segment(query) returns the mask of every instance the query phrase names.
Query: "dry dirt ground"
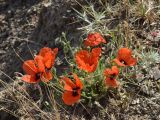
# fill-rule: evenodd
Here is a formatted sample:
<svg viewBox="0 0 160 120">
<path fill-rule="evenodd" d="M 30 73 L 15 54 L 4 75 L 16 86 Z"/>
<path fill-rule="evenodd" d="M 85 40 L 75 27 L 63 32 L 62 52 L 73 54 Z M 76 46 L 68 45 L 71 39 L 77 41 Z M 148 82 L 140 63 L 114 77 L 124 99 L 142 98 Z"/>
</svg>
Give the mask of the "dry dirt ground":
<svg viewBox="0 0 160 120">
<path fill-rule="evenodd" d="M 18 71 L 22 72 L 21 66 L 22 62 L 19 57 L 16 56 L 15 51 L 19 54 L 20 57 L 25 60 L 31 58 L 31 56 L 30 52 L 28 48 L 29 48 L 34 52 L 38 50 L 43 46 L 55 47 L 55 39 L 63 32 L 68 31 L 69 33 L 69 30 L 74 32 L 74 25 L 67 25 L 71 22 L 72 18 L 72 14 L 70 10 L 71 8 L 68 6 L 72 5 L 60 0 L 54 1 L 53 1 L 51 6 L 49 2 L 45 4 L 45 1 L 37 0 L 4 0 L 6 1 L 1 0 L 0 3 L 0 56 L 1 54 L 0 61 L 0 66 L 1 70 L 2 70 L 12 77 L 13 77 L 13 71 Z M 1 79 L 6 80 L 5 76 L 3 76 L 0 72 Z"/>
<path fill-rule="evenodd" d="M 76 29 L 81 24 L 77 23 L 73 23 L 75 15 L 75 12 L 73 12 L 72 7 L 76 7 L 78 9 L 79 6 L 72 1 L 66 0 L 53 0 L 51 3 L 46 0 L 0 0 L 0 69 L 8 75 L 14 78 L 14 72 L 23 72 L 21 67 L 22 63 L 20 57 L 24 60 L 32 58 L 31 52 L 36 53 L 42 46 L 57 47 L 57 45 L 60 49 L 60 54 L 62 49 L 63 49 L 61 45 L 55 43 L 56 38 L 60 36 L 62 32 L 66 32 L 69 39 L 72 40 L 73 44 L 76 43 L 76 38 L 80 36 L 81 32 Z M 112 104 L 107 104 L 108 108 L 106 108 L 109 115 L 103 115 L 105 120 L 109 118 L 106 116 L 112 116 L 108 119 L 114 119 L 112 115 L 113 110 L 117 119 L 127 120 L 131 119 L 136 120 L 156 120 L 160 119 L 160 93 L 156 91 L 151 91 L 154 93 L 147 93 L 147 95 L 144 91 L 139 95 L 138 93 L 135 97 L 133 94 L 132 102 L 131 100 L 129 106 L 122 106 L 122 108 L 114 108 L 114 102 L 118 102 L 113 99 L 109 102 Z M 89 110 L 94 116 L 87 117 L 87 113 L 84 108 L 83 110 L 76 114 L 78 115 L 82 114 L 87 119 L 96 119 L 95 117 L 98 115 L 96 110 Z M 0 116 L 0 120 L 14 120 L 13 116 L 11 116 L 1 111 Z M 6 82 L 10 82 L 10 79 L 0 72 L 0 79 Z M 16 53 L 19 55 L 17 57 Z M 112 0 L 110 1 L 116 1 Z"/>
<path fill-rule="evenodd" d="M 34 53 L 44 46 L 55 47 L 55 40 L 59 35 L 60 37 L 61 33 L 67 31 L 68 33 L 72 32 L 74 35 L 75 29 L 75 24 L 71 25 L 67 25 L 72 22 L 72 13 L 71 7 L 70 7 L 72 3 L 68 3 L 66 0 L 56 0 L 51 3 L 47 1 L 39 0 L 0 0 L 0 69 L 8 75 L 12 77 L 14 77 L 14 72 L 23 72 L 21 66 L 23 62 L 22 61 L 16 54 L 16 53 L 24 60 L 32 58 L 31 54 L 31 50 Z M 0 72 L 0 79 L 7 82 L 11 82 L 10 79 Z M 10 118 L 2 112 L 1 111 L 0 119 L 2 120 L 6 120 L 13 119 L 14 118 Z M 71 37 L 70 39 L 75 39 Z"/>
</svg>

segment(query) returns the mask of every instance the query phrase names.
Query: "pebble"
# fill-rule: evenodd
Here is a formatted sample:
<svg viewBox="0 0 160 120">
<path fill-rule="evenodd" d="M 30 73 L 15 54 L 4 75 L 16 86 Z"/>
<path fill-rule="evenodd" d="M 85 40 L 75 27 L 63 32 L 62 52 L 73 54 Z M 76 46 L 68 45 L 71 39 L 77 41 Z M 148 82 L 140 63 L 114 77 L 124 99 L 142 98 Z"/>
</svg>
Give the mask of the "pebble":
<svg viewBox="0 0 160 120">
<path fill-rule="evenodd" d="M 5 54 L 7 52 L 3 50 L 0 50 L 0 55 L 3 54 Z"/>
</svg>

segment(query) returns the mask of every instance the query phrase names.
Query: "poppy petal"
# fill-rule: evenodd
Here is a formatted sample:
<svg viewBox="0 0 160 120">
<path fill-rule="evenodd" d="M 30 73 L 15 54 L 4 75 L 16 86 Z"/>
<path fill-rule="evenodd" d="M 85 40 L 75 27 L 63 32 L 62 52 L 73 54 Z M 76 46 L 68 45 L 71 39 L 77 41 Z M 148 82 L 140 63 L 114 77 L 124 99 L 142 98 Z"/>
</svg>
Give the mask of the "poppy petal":
<svg viewBox="0 0 160 120">
<path fill-rule="evenodd" d="M 42 81 L 46 82 L 50 82 L 48 81 L 52 80 L 53 76 L 51 72 L 52 71 L 46 71 L 48 72 L 44 72 L 41 76 Z"/>
<path fill-rule="evenodd" d="M 42 57 L 38 55 L 34 57 L 36 58 L 33 60 L 35 60 L 35 64 L 36 64 L 39 72 L 44 72 L 45 71 L 45 67 L 43 61 L 43 57 Z"/>
<path fill-rule="evenodd" d="M 85 46 L 92 46 L 92 44 L 87 40 L 85 40 L 84 43 Z"/>
<path fill-rule="evenodd" d="M 35 61 L 33 60 L 28 60 L 24 62 L 22 68 L 23 66 L 23 70 L 28 74 L 31 75 L 35 75 L 38 71 L 37 66 L 36 68 Z"/>
<path fill-rule="evenodd" d="M 84 50 L 79 50 L 81 51 L 77 52 L 75 56 L 77 57 L 75 59 L 77 64 L 80 69 L 87 69 L 86 66 L 86 64 L 85 64 L 87 61 L 86 57 L 87 58 L 89 56 L 88 51 Z"/>
<path fill-rule="evenodd" d="M 96 58 L 98 58 L 100 56 L 101 52 L 101 48 L 93 48 L 91 54 L 92 52 L 92 55 Z"/>
<path fill-rule="evenodd" d="M 105 76 L 109 76 L 111 73 L 112 75 L 112 73 L 111 69 L 108 69 L 108 68 L 104 70 L 104 74 Z"/>
<path fill-rule="evenodd" d="M 53 54 L 50 52 L 49 52 L 45 54 L 44 61 L 45 66 L 49 69 L 54 65 L 54 63 Z"/>
<path fill-rule="evenodd" d="M 54 48 L 53 51 L 53 52 L 56 56 L 58 52 L 58 48 Z"/>
<path fill-rule="evenodd" d="M 77 75 L 78 74 L 73 74 L 73 76 L 76 81 L 76 87 L 77 85 L 80 89 L 80 91 L 83 87 L 83 85 L 81 81 Z"/>
<path fill-rule="evenodd" d="M 77 96 L 73 96 L 73 92 L 69 91 L 65 91 L 62 96 L 62 98 L 65 104 L 67 105 L 71 105 L 77 102 L 80 98 L 80 90 Z"/>
<path fill-rule="evenodd" d="M 80 50 L 80 51 L 76 53 L 76 57 L 85 58 L 87 56 L 89 56 L 89 52 L 86 50 Z"/>
<path fill-rule="evenodd" d="M 46 47 L 44 47 L 40 50 L 39 55 L 43 57 L 44 57 L 46 53 L 53 51 L 51 50 L 53 49 Z"/>
<path fill-rule="evenodd" d="M 64 86 L 64 90 L 71 91 L 74 89 L 71 89 L 76 87 L 76 86 L 69 78 L 65 77 L 63 77 L 62 80 L 64 80 L 65 85 Z"/>
<path fill-rule="evenodd" d="M 119 66 L 124 67 L 126 65 L 124 64 L 123 63 L 118 60 L 120 59 L 115 58 L 113 61 Z"/>
<path fill-rule="evenodd" d="M 21 79 L 26 82 L 29 83 L 38 83 L 39 81 L 40 80 L 36 80 L 35 76 L 28 75 L 24 75 Z"/>
<path fill-rule="evenodd" d="M 58 48 L 53 49 L 53 53 L 52 51 L 53 54 L 52 65 L 52 67 L 55 63 L 56 56 L 58 52 Z"/>
<path fill-rule="evenodd" d="M 86 66 L 86 72 L 94 72 L 96 70 L 98 63 L 97 61 L 95 64 L 94 62 L 94 64 L 90 66 L 88 63 Z"/>
<path fill-rule="evenodd" d="M 112 68 L 113 74 L 118 75 L 119 73 L 119 68 L 118 70 L 117 66 L 112 66 Z"/>
<path fill-rule="evenodd" d="M 119 73 L 119 68 L 118 70 L 117 66 L 112 66 L 111 70 L 110 68 L 109 70 L 108 68 L 104 70 L 104 74 L 106 77 L 110 77 L 111 76 L 112 77 L 116 77 Z M 115 76 L 113 76 L 113 75 L 114 75 Z"/>
<path fill-rule="evenodd" d="M 115 88 L 119 86 L 119 82 L 115 79 L 106 78 L 105 82 L 106 84 L 106 86 Z"/>
<path fill-rule="evenodd" d="M 131 57 L 127 60 L 129 61 L 126 61 L 128 66 L 134 66 L 137 62 L 138 61 L 134 58 Z"/>
<path fill-rule="evenodd" d="M 41 49 L 39 53 L 39 55 L 43 57 L 44 58 L 44 62 L 45 66 L 49 69 L 54 65 L 55 58 L 58 52 L 58 48 L 53 49 L 53 52 L 51 48 L 45 47 Z"/>
<path fill-rule="evenodd" d="M 123 60 L 127 60 L 132 54 L 132 51 L 130 49 L 126 48 L 122 48 L 118 50 L 118 58 Z"/>
</svg>

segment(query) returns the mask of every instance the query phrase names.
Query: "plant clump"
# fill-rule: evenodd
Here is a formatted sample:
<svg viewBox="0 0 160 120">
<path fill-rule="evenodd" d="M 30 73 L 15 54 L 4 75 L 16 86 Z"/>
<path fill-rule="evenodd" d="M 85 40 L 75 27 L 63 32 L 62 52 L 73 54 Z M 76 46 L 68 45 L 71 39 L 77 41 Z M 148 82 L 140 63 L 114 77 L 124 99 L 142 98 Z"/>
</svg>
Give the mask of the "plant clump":
<svg viewBox="0 0 160 120">
<path fill-rule="evenodd" d="M 104 97 L 104 93 L 107 92 L 108 88 L 113 88 L 115 89 L 120 86 L 120 82 L 121 83 L 118 79 L 119 74 L 121 74 L 123 67 L 128 67 L 136 65 L 137 61 L 136 58 L 132 58 L 132 50 L 128 48 L 120 48 L 118 51 L 118 55 L 114 59 L 109 62 L 111 63 L 106 63 L 102 52 L 103 52 L 102 48 L 103 44 L 107 44 L 106 40 L 103 37 L 100 33 L 94 32 L 93 33 L 89 33 L 88 37 L 84 41 L 83 45 L 81 46 L 85 49 L 80 49 L 76 52 L 74 54 L 73 60 L 76 65 L 73 69 L 72 67 L 71 73 L 66 73 L 66 75 L 61 75 L 60 77 L 56 77 L 55 80 L 57 85 L 59 86 L 59 90 L 61 91 L 62 99 L 66 105 L 72 105 L 76 103 L 81 102 L 81 96 L 82 98 L 84 103 L 91 103 L 100 98 Z M 56 57 L 58 50 L 58 48 L 54 48 L 53 51 L 51 48 L 45 47 L 40 50 L 39 54 L 34 57 L 34 60 L 28 60 L 24 62 L 23 67 L 23 68 L 26 73 L 26 75 L 22 76 L 22 80 L 29 83 L 37 83 L 41 80 L 42 82 L 46 82 L 52 86 L 52 80 L 54 81 L 54 75 L 52 75 L 51 68 L 53 67 Z M 109 68 L 107 67 L 107 68 L 104 66 L 110 66 Z M 69 69 L 72 66 L 68 66 Z M 56 83 L 55 82 L 53 82 L 54 85 Z"/>
</svg>

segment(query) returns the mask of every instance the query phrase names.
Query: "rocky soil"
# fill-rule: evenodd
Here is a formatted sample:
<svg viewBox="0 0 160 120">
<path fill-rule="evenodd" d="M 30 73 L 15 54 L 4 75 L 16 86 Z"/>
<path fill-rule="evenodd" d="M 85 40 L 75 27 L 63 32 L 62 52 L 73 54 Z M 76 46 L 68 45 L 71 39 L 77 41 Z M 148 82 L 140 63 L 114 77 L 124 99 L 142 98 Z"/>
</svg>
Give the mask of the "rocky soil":
<svg viewBox="0 0 160 120">
<path fill-rule="evenodd" d="M 59 51 L 61 51 L 61 46 L 55 43 L 56 38 L 61 35 L 62 32 L 67 32 L 73 42 L 76 39 L 70 35 L 70 33 L 78 35 L 75 28 L 75 24 L 71 24 L 73 15 L 71 7 L 72 3 L 71 1 L 61 0 L 46 1 L 40 0 L 1 0 L 0 3 L 0 71 L 1 69 L 0 75 L 0 79 L 5 82 L 10 83 L 11 81 L 4 73 L 8 74 L 12 78 L 14 78 L 14 72 L 23 72 L 21 67 L 24 59 L 25 60 L 32 58 L 32 54 L 36 53 L 38 50 L 44 46 L 52 47 L 52 48 L 56 47 L 60 47 Z M 0 120 L 8 120 L 12 118 L 6 114 L 4 116 L 4 112 L 0 112 Z M 1 91 L 4 87 L 0 87 Z"/>
</svg>

